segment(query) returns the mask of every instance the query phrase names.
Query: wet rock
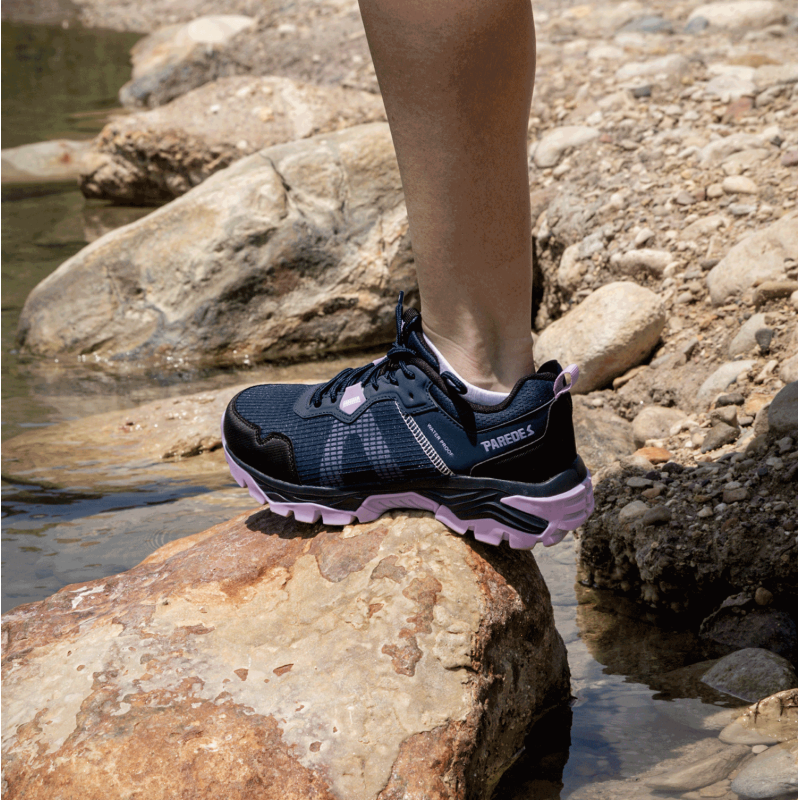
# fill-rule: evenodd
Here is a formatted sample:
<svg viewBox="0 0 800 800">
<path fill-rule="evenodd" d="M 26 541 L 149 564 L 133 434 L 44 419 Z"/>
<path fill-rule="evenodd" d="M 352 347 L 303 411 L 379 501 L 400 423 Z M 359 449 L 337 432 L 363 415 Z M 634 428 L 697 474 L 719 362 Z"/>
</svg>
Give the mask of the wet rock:
<svg viewBox="0 0 800 800">
<path fill-rule="evenodd" d="M 570 149 L 582 146 L 597 138 L 601 134 L 597 129 L 586 126 L 565 126 L 548 131 L 535 146 L 532 151 L 533 161 L 537 167 L 544 168 L 556 166 L 565 152 Z"/>
<path fill-rule="evenodd" d="M 718 2 L 702 5 L 695 8 L 689 16 L 689 22 L 697 18 L 704 18 L 710 25 L 725 29 L 735 29 L 746 28 L 753 29 L 762 28 L 774 23 L 781 22 L 785 16 L 785 12 L 779 3 L 771 0 L 738 0 L 738 2 Z"/>
<path fill-rule="evenodd" d="M 733 721 L 722 729 L 719 735 L 720 740 L 727 743 L 749 745 L 770 744 L 797 739 L 798 711 L 797 688 L 777 693 L 758 701 L 747 709 Z"/>
<path fill-rule="evenodd" d="M 756 648 L 745 648 L 720 659 L 702 678 L 703 682 L 715 689 L 750 702 L 792 688 L 796 688 L 797 676 L 793 666 L 784 658 L 767 650 Z"/>
<path fill-rule="evenodd" d="M 670 770 L 646 780 L 646 785 L 659 791 L 684 792 L 702 788 L 726 778 L 730 773 L 750 751 L 748 747 L 735 745 L 720 750 L 715 754 L 693 764 L 679 768 L 674 771 Z"/>
<path fill-rule="evenodd" d="M 633 433 L 637 445 L 644 445 L 648 439 L 662 439 L 667 437 L 673 426 L 686 420 L 687 416 L 684 412 L 676 408 L 668 408 L 656 405 L 651 405 L 643 407 L 633 420 Z"/>
<path fill-rule="evenodd" d="M 654 347 L 666 321 L 666 316 L 660 298 L 648 289 L 629 282 L 617 282 L 606 285 L 595 291 L 583 302 L 547 327 L 537 339 L 534 356 L 537 363 L 554 357 L 563 363 L 577 363 L 582 371 L 575 388 L 577 392 L 584 393 L 600 388 L 641 361 Z"/>
<path fill-rule="evenodd" d="M 796 792 L 798 787 L 798 742 L 797 740 L 774 746 L 759 754 L 745 765 L 733 781 L 731 787 L 738 796 L 745 798 L 772 798 L 790 792 Z"/>
<path fill-rule="evenodd" d="M 757 363 L 751 360 L 743 360 L 729 362 L 721 365 L 704 381 L 697 394 L 698 403 L 709 403 L 718 394 L 723 392 L 730 384 L 735 382 L 739 376 L 747 372 Z"/>
<path fill-rule="evenodd" d="M 61 139 L 2 149 L 2 183 L 23 183 L 72 182 L 76 180 L 91 149 L 91 141 L 74 141 Z"/>
<path fill-rule="evenodd" d="M 209 15 L 198 17 L 190 22 L 166 26 L 141 40 L 132 48 L 131 57 L 133 64 L 132 78 L 119 92 L 121 104 L 132 107 L 153 106 L 161 105 L 188 91 L 210 81 L 244 71 L 225 50 L 225 45 L 239 33 L 254 25 L 254 18 L 242 15 Z"/>
<path fill-rule="evenodd" d="M 401 796 L 409 783 L 427 795 L 456 798 L 467 781 L 476 797 L 489 797 L 492 777 L 512 760 L 532 722 L 569 695 L 565 647 L 555 630 L 548 592 L 533 558 L 448 534 L 437 521 L 419 514 L 385 516 L 379 522 L 334 530 L 295 522 L 265 512 L 237 518 L 195 536 L 171 542 L 127 573 L 65 588 L 47 600 L 4 614 L 4 776 L 8 793 L 48 798 L 52 785 L 79 785 L 88 799 L 107 797 L 107 777 L 113 773 L 116 792 L 142 792 L 155 800 L 177 795 L 207 796 L 209 784 L 225 786 L 225 797 L 347 797 Z"/>
<path fill-rule="evenodd" d="M 701 447 L 701 452 L 704 453 L 716 450 L 726 444 L 734 442 L 738 439 L 739 434 L 738 427 L 734 427 L 718 421 L 704 437 Z"/>
<path fill-rule="evenodd" d="M 672 253 L 665 251 L 643 248 L 612 256 L 611 265 L 613 270 L 622 274 L 634 276 L 641 271 L 658 277 L 662 277 L 665 268 L 673 261 Z"/>
<path fill-rule="evenodd" d="M 49 354 L 90 352 L 99 357 L 140 360 L 190 356 L 196 360 L 226 364 L 311 356 L 337 350 L 361 348 L 390 340 L 394 322 L 390 299 L 415 284 L 402 188 L 387 124 L 373 123 L 274 147 L 238 161 L 178 199 L 134 223 L 100 238 L 64 264 L 30 294 L 20 318 L 20 343 L 30 351 Z"/>
<path fill-rule="evenodd" d="M 768 418 L 770 435 L 778 437 L 797 432 L 798 426 L 797 391 L 798 384 L 795 380 L 781 389 L 769 405 Z"/>
<path fill-rule="evenodd" d="M 81 178 L 81 188 L 85 196 L 137 205 L 162 203 L 174 199 L 240 158 L 270 146 L 385 118 L 381 97 L 366 92 L 338 87 L 318 87 L 285 78 L 238 76 L 213 81 L 157 109 L 123 117 L 110 123 L 94 141 L 92 155 L 87 160 Z"/>
<path fill-rule="evenodd" d="M 723 606 L 703 621 L 700 630 L 700 637 L 707 643 L 717 646 L 717 654 L 748 648 L 758 648 L 771 651 L 787 659 L 792 659 L 796 657 L 798 638 L 797 624 L 790 614 L 781 610 L 754 606 L 751 601 L 748 608 L 742 609 L 736 606 Z"/>
<path fill-rule="evenodd" d="M 731 297 L 738 297 L 747 289 L 762 281 L 777 279 L 784 273 L 785 258 L 797 258 L 798 249 L 797 238 L 797 218 L 795 214 L 787 214 L 775 223 L 755 233 L 734 246 L 720 262 L 709 273 L 706 280 L 712 302 L 719 306 Z"/>
</svg>

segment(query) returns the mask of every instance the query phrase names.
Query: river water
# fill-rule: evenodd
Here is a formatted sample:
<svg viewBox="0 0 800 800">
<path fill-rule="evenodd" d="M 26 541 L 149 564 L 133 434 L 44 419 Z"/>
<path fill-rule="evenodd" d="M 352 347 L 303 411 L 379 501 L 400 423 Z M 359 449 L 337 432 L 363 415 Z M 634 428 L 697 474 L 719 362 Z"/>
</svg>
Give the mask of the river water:
<svg viewBox="0 0 800 800">
<path fill-rule="evenodd" d="M 673 672 L 701 658 L 693 636 L 652 624 L 637 608 L 575 584 L 575 553 L 569 539 L 563 545 L 534 553 L 552 594 L 557 626 L 568 647 L 575 703 L 537 728 L 520 758 L 498 787 L 498 798 L 518 800 L 556 800 L 594 782 L 634 776 L 711 732 L 702 728 L 704 719 L 730 703 Z M 85 201 L 74 185 L 3 186 L 2 205 L 2 440 L 24 431 L 140 403 L 243 382 L 269 380 L 269 370 L 252 374 L 181 368 L 155 373 L 134 367 L 112 373 L 100 365 L 68 359 L 33 359 L 16 353 L 14 338 L 21 306 L 32 287 L 94 238 L 147 212 Z M 67 488 L 3 478 L 2 611 L 48 596 L 68 583 L 96 578 L 129 568 L 166 541 L 204 529 L 249 507 L 250 501 L 224 474 L 216 480 L 157 481 L 130 491 L 103 492 L 90 487 Z M 128 51 L 137 37 L 114 32 L 2 23 L 3 147 L 9 147 L 50 138 L 91 138 L 116 105 L 116 91 L 129 77 Z M 324 366 L 298 367 L 297 377 L 325 374 Z M 212 505 L 205 501 L 209 489 L 225 488 Z"/>
</svg>

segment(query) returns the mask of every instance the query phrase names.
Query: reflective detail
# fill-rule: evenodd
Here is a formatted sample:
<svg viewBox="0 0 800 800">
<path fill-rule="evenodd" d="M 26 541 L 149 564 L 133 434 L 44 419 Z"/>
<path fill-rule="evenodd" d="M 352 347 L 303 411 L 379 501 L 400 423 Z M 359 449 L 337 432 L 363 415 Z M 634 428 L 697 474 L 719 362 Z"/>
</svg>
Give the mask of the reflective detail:
<svg viewBox="0 0 800 800">
<path fill-rule="evenodd" d="M 401 416 L 413 436 L 433 465 L 441 474 L 450 476 L 455 474 L 450 469 L 436 451 L 412 417 L 403 413 L 398 404 L 396 403 Z"/>
</svg>

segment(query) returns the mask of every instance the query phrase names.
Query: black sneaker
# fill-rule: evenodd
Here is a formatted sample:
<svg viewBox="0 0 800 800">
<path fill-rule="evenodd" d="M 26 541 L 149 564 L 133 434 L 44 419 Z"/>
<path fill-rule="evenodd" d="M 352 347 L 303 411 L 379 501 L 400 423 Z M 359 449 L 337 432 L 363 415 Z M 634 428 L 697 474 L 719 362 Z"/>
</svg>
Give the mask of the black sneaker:
<svg viewBox="0 0 800 800">
<path fill-rule="evenodd" d="M 465 400 L 466 386 L 451 372 L 440 372 L 438 360 L 424 342 L 419 312 L 402 309 L 402 293 L 397 306 L 397 338 L 385 357 L 358 369 L 345 369 L 328 383 L 317 385 L 261 385 L 248 388 L 232 399 L 222 419 L 224 452 L 235 480 L 274 512 L 303 521 L 337 525 L 372 521 L 389 509 L 420 509 L 434 512 L 436 518 L 461 535 L 471 529 L 478 540 L 497 545 L 505 539 L 513 549 L 530 549 L 540 542 L 549 547 L 586 521 L 594 506 L 591 478 L 576 450 L 569 390 L 577 375 L 577 367 L 562 368 L 552 360 L 535 373 L 519 380 L 502 404 L 486 407 Z"/>
</svg>

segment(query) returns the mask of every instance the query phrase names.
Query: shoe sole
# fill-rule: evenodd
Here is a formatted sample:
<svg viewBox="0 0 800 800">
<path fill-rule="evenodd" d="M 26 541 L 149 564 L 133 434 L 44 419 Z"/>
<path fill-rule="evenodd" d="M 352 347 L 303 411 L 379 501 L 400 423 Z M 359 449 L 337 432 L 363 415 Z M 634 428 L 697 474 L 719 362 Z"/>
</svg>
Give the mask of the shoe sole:
<svg viewBox="0 0 800 800">
<path fill-rule="evenodd" d="M 539 527 L 539 531 L 524 531 L 490 516 L 463 519 L 444 503 L 415 491 L 406 491 L 370 494 L 354 509 L 335 508 L 316 502 L 299 499 L 297 495 L 337 491 L 323 488 L 295 486 L 258 474 L 261 481 L 229 452 L 223 436 L 223 448 L 232 476 L 240 487 L 247 488 L 252 498 L 261 504 L 268 504 L 272 512 L 285 517 L 292 515 L 300 522 L 313 523 L 319 520 L 328 525 L 343 525 L 373 521 L 389 510 L 423 510 L 433 512 L 436 519 L 458 534 L 465 534 L 471 530 L 476 540 L 498 546 L 504 539 L 512 549 L 530 550 L 538 544 L 548 547 L 560 542 L 569 531 L 577 529 L 587 520 L 594 508 L 594 502 L 591 477 L 580 462 L 585 478 L 564 491 L 542 496 L 511 494 L 500 496 L 494 491 L 496 512 L 519 518 L 527 527 Z M 459 501 L 467 494 L 474 496 L 475 492 L 464 489 L 462 484 L 457 491 Z M 428 493 L 442 494 L 441 489 L 431 488 Z M 542 486 L 529 485 L 530 489 L 543 491 Z M 501 482 L 483 480 L 481 484 Z M 496 506 L 497 499 L 504 506 Z"/>
</svg>

